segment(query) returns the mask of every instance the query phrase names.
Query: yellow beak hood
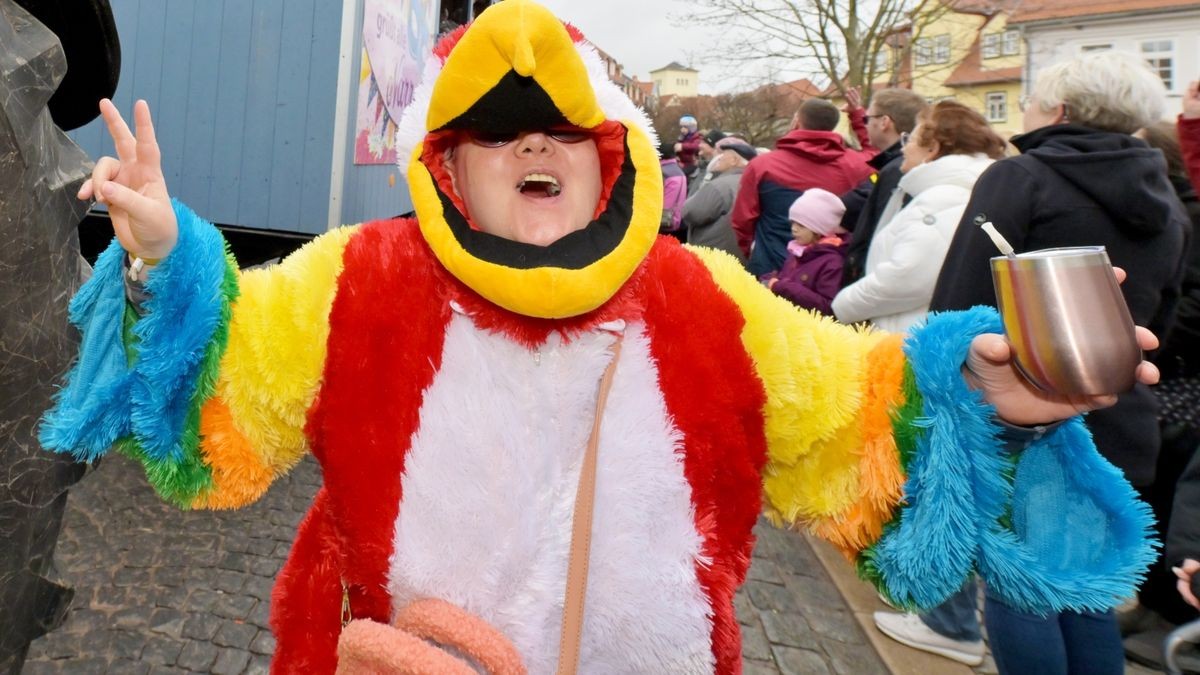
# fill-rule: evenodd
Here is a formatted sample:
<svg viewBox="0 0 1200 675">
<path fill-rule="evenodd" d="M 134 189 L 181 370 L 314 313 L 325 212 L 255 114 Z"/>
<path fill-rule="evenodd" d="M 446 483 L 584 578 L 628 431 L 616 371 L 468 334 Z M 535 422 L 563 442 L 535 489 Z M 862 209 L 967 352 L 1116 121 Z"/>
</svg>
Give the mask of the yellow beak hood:
<svg viewBox="0 0 1200 675">
<path fill-rule="evenodd" d="M 662 210 L 662 180 L 654 133 L 647 117 L 608 78 L 604 62 L 578 31 L 530 0 L 505 0 L 485 10 L 475 22 L 441 40 L 427 64 L 423 81 L 398 126 L 399 163 L 405 170 L 423 236 L 442 266 L 486 299 L 513 312 L 540 318 L 564 318 L 591 312 L 612 297 L 636 270 L 656 238 Z M 595 220 L 545 247 L 513 241 L 480 231 L 470 222 L 441 165 L 446 140 L 457 130 L 512 132 L 542 129 L 568 124 L 596 132 L 603 186 Z"/>
</svg>

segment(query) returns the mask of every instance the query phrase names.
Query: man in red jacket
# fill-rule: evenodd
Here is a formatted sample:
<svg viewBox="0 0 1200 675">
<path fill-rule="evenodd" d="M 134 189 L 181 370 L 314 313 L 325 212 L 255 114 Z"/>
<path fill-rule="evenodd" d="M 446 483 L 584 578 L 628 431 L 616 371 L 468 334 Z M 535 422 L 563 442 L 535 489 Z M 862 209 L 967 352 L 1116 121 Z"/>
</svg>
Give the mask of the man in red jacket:
<svg viewBox="0 0 1200 675">
<path fill-rule="evenodd" d="M 836 194 L 842 194 L 869 176 L 874 170 L 866 162 L 878 152 L 872 149 L 857 151 L 846 147 L 841 136 L 834 131 L 840 119 L 840 112 L 832 103 L 821 99 L 809 99 L 803 103 L 793 118 L 789 132 L 776 143 L 775 151 L 755 159 L 747 167 L 742 177 L 732 213 L 732 222 L 741 248 L 749 256 L 751 272 L 757 276 L 780 269 L 787 256 L 787 244 L 791 237 L 788 209 L 803 192 L 811 188 L 821 188 Z"/>
</svg>

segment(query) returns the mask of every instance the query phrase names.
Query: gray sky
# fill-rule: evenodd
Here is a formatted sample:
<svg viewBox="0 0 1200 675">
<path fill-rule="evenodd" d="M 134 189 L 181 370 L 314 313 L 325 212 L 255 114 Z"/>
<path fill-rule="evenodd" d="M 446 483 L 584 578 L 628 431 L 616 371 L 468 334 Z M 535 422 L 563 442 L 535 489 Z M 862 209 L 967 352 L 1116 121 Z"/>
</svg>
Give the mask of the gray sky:
<svg viewBox="0 0 1200 675">
<path fill-rule="evenodd" d="M 678 18 L 689 10 L 690 2 L 678 0 L 538 0 L 558 16 L 580 28 L 588 39 L 617 59 L 624 66 L 626 74 L 648 81 L 649 72 L 675 61 L 701 70 L 701 93 L 714 93 L 728 88 L 729 83 L 714 82 L 716 70 L 692 60 L 704 57 L 710 34 L 707 28 L 682 24 Z"/>
</svg>

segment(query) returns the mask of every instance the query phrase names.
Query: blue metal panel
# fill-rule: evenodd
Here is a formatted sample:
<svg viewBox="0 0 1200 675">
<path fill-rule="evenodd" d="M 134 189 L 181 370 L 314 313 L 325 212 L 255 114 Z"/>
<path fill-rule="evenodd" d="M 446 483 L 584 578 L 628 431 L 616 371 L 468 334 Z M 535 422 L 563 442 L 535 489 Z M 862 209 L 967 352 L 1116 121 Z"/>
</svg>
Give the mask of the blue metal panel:
<svg viewBox="0 0 1200 675">
<path fill-rule="evenodd" d="M 338 73 L 340 29 L 313 31 L 309 62 L 309 80 L 314 83 L 328 83 L 327 89 L 318 92 L 315 86 L 310 87 L 306 115 L 307 123 L 303 137 L 295 140 L 304 144 L 305 152 L 300 194 L 296 195 L 305 226 L 311 222 L 315 227 L 312 232 L 323 231 L 327 222 L 331 173 L 332 149 L 336 105 L 328 105 L 327 101 L 335 98 Z M 315 6 L 314 26 L 340 27 L 342 14 L 341 3 L 319 0 Z"/>
<path fill-rule="evenodd" d="M 169 190 L 211 220 L 225 224 L 309 232 L 324 231 L 327 218 L 341 7 L 335 0 L 288 0 L 256 0 L 209 0 L 205 2 L 165 2 L 161 0 L 111 0 L 123 52 L 121 80 L 113 102 L 129 117 L 135 97 L 149 100 L 163 152 L 163 166 Z M 100 119 L 71 134 L 93 157 L 114 152 Z"/>
<path fill-rule="evenodd" d="M 301 193 L 301 179 L 305 152 L 304 139 L 309 93 L 308 71 L 310 66 L 311 31 L 305 29 L 313 24 L 315 0 L 288 0 L 287 12 L 283 16 L 281 35 L 284 44 L 289 51 L 295 50 L 306 58 L 281 59 L 277 81 L 276 101 L 272 123 L 274 155 L 269 178 L 269 202 L 272 219 L 279 222 L 300 223 L 299 197 Z M 313 92 L 316 97 L 333 97 L 336 93 L 336 80 L 330 92 Z M 327 149 L 321 156 L 327 166 L 330 153 Z"/>
<path fill-rule="evenodd" d="M 279 83 L 278 78 L 281 59 L 283 6 L 281 2 L 266 0 L 255 0 L 250 24 L 252 38 L 248 74 L 249 84 L 244 107 L 244 133 L 241 144 L 241 189 L 238 202 L 238 217 L 244 222 L 261 223 L 267 227 L 271 171 L 274 164 L 274 110 Z"/>
<path fill-rule="evenodd" d="M 218 116 L 222 112 L 218 105 L 218 65 L 223 46 L 216 36 L 222 35 L 222 17 L 219 11 L 205 11 L 201 8 L 194 10 L 191 27 L 190 61 L 186 77 L 187 84 L 185 119 L 182 139 L 183 155 L 180 165 L 181 174 L 177 184 L 194 190 L 206 200 L 211 199 L 211 188 L 214 178 L 214 154 Z"/>
<path fill-rule="evenodd" d="M 247 29 L 251 22 L 253 2 L 223 2 L 221 28 L 215 41 L 220 45 L 218 59 L 214 62 L 218 84 L 215 109 L 220 120 L 215 126 L 211 161 L 212 179 L 204 196 L 205 203 L 218 209 L 220 214 L 211 216 L 222 222 L 243 225 L 249 224 L 239 218 L 237 210 L 242 182 L 241 166 L 242 154 L 241 142 L 244 134 L 245 102 L 250 84 L 248 66 L 250 60 L 251 34 Z"/>
<path fill-rule="evenodd" d="M 161 3 L 145 0 L 142 4 L 143 8 L 156 4 L 164 8 L 163 27 L 158 40 L 148 42 L 146 46 L 156 46 L 160 49 L 158 58 L 151 59 L 140 43 L 140 39 L 149 38 L 144 30 L 139 33 L 139 59 L 157 63 L 158 69 L 156 76 L 157 92 L 153 100 L 157 113 L 156 133 L 168 146 L 174 161 L 164 164 L 163 171 L 168 186 L 185 186 L 182 182 L 189 111 L 189 90 L 192 84 L 189 79 L 189 66 L 193 45 L 205 42 L 202 37 L 198 39 L 191 28 L 194 3 L 167 2 Z M 153 91 L 138 80 L 133 95 L 143 97 L 138 91 Z M 172 58 L 173 54 L 181 54 L 186 58 Z"/>
</svg>

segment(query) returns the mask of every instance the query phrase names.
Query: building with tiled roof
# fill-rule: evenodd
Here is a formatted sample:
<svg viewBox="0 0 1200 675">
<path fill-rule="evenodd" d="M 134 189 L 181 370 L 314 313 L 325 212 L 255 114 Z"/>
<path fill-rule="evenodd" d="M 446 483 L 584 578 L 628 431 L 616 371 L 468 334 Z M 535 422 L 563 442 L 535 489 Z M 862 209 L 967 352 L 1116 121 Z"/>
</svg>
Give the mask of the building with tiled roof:
<svg viewBox="0 0 1200 675">
<path fill-rule="evenodd" d="M 918 27 L 907 52 L 909 62 L 911 87 L 930 100 L 954 99 L 979 111 L 1000 135 L 1007 137 L 1019 132 L 1021 127 L 1017 103 L 1021 94 L 1023 69 L 1026 52 L 1020 32 L 1008 26 L 1008 14 L 1024 2 L 1040 0 L 943 0 L 928 6 L 927 13 L 914 22 Z"/>
<path fill-rule="evenodd" d="M 1168 117 L 1178 113 L 1188 81 L 1196 78 L 1200 72 L 1200 2 L 1179 0 L 1029 0 L 1015 11 L 1009 22 L 1023 34 L 1030 53 L 1026 66 L 1026 82 L 1031 84 L 1041 70 L 1049 65 L 1087 52 L 1116 49 L 1139 54 L 1163 80 L 1168 90 Z"/>
<path fill-rule="evenodd" d="M 686 98 L 698 96 L 699 86 L 699 71 L 690 67 L 682 65 L 677 62 L 671 62 L 665 66 L 650 72 L 651 80 L 657 88 L 660 96 L 669 95 L 674 95 Z"/>
<path fill-rule="evenodd" d="M 1140 17 L 1160 13 L 1171 13 L 1178 10 L 1198 8 L 1194 0 L 1032 0 L 1020 3 L 1015 7 L 1012 19 L 1014 23 L 1025 24 L 1032 22 L 1066 20 L 1085 17 L 1092 18 L 1116 15 L 1135 15 Z"/>
<path fill-rule="evenodd" d="M 636 76 L 632 77 L 625 74 L 623 66 L 612 56 L 593 43 L 592 45 L 600 56 L 606 67 L 608 78 L 620 88 L 637 105 L 644 108 L 653 107 L 655 95 L 655 88 L 653 83 L 640 83 Z"/>
</svg>

